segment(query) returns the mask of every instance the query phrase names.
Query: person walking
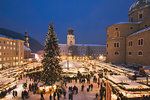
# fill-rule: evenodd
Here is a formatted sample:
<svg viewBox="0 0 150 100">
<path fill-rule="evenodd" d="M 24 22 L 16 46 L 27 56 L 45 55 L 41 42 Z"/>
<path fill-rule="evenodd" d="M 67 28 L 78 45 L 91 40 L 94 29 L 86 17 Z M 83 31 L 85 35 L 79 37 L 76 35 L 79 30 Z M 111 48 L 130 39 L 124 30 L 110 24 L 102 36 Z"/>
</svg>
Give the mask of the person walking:
<svg viewBox="0 0 150 100">
<path fill-rule="evenodd" d="M 56 100 L 56 92 L 54 92 L 53 96 L 53 100 Z"/>
<path fill-rule="evenodd" d="M 97 84 L 99 89 L 100 83 L 99 81 Z"/>
<path fill-rule="evenodd" d="M 44 97 L 42 91 L 41 93 L 41 99 L 39 100 L 44 100 Z"/>
<path fill-rule="evenodd" d="M 95 96 L 96 100 L 98 97 L 98 93 L 96 93 Z"/>
<path fill-rule="evenodd" d="M 69 100 L 73 100 L 73 91 L 69 90 Z"/>
<path fill-rule="evenodd" d="M 82 84 L 81 89 L 82 92 L 84 89 L 84 84 Z"/>
<path fill-rule="evenodd" d="M 16 90 L 15 92 L 15 96 L 16 98 L 18 94 Z"/>
<path fill-rule="evenodd" d="M 50 92 L 49 100 L 52 100 L 52 94 Z"/>
<path fill-rule="evenodd" d="M 63 94 L 65 100 L 66 98 L 66 91 L 67 90 L 63 89 Z"/>
<path fill-rule="evenodd" d="M 60 100 L 60 95 L 58 91 L 57 94 L 57 100 Z"/>
<path fill-rule="evenodd" d="M 78 87 L 76 87 L 76 94 L 78 94 Z"/>
<path fill-rule="evenodd" d="M 14 89 L 12 93 L 13 97 L 15 97 L 15 93 Z"/>
<path fill-rule="evenodd" d="M 91 92 L 93 89 L 93 84 L 91 84 Z"/>
</svg>

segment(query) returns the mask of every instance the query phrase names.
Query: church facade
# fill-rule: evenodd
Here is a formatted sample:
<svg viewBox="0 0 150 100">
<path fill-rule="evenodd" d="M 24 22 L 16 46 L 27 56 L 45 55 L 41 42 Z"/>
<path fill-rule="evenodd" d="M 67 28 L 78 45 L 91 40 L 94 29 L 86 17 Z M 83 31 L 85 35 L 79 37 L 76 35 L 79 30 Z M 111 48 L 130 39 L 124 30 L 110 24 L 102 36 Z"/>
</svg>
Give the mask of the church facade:
<svg viewBox="0 0 150 100">
<path fill-rule="evenodd" d="M 150 65 L 150 25 L 150 0 L 137 0 L 130 8 L 128 14 L 129 18 L 129 22 L 122 22 L 115 24 L 112 25 L 107 28 L 107 38 L 106 55 L 106 61 L 109 62 L 117 64 L 133 64 L 146 65 Z"/>
<path fill-rule="evenodd" d="M 67 35 L 67 44 L 59 44 L 60 49 L 60 53 L 61 55 L 65 55 L 80 56 L 85 56 L 98 57 L 100 55 L 105 55 L 106 47 L 105 45 L 101 45 L 85 44 L 76 44 L 75 42 L 75 38 L 74 31 L 73 29 L 69 29 Z"/>
</svg>

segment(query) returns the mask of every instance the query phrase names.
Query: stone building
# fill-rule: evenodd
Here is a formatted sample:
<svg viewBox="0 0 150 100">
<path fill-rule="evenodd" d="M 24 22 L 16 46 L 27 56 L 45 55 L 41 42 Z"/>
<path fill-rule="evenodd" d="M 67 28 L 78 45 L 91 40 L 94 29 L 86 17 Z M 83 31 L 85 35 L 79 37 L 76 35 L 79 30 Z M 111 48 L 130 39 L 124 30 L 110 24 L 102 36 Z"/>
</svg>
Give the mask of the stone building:
<svg viewBox="0 0 150 100">
<path fill-rule="evenodd" d="M 24 56 L 24 41 L 20 40 L 16 40 L 4 37 L 0 37 L 0 69 L 2 68 L 6 68 L 8 67 L 21 65 L 23 64 Z"/>
<path fill-rule="evenodd" d="M 89 56 L 96 57 L 100 55 L 105 55 L 106 47 L 105 45 L 101 45 L 89 44 L 76 44 L 75 41 L 75 36 L 73 32 L 75 31 L 73 29 L 69 29 L 68 31 L 67 38 L 67 44 L 59 44 L 60 50 L 60 54 L 62 55 L 66 55 L 81 56 Z"/>
<path fill-rule="evenodd" d="M 24 41 L 24 59 L 26 59 L 26 60 L 30 58 L 31 58 L 31 52 L 29 40 L 29 36 L 27 32 L 25 32 Z"/>
<path fill-rule="evenodd" d="M 70 46 L 75 45 L 75 37 L 73 32 L 75 31 L 73 29 L 69 29 L 68 31 L 67 38 L 67 45 Z"/>
<path fill-rule="evenodd" d="M 106 49 L 107 59 L 106 57 L 107 62 L 109 62 L 117 64 L 133 64 L 146 65 L 150 65 L 150 38 L 149 40 L 150 34 L 150 0 L 136 0 L 136 2 L 132 4 L 129 10 L 128 14 L 129 18 L 129 22 L 122 22 L 115 24 L 112 25 L 107 28 L 107 45 Z"/>
</svg>

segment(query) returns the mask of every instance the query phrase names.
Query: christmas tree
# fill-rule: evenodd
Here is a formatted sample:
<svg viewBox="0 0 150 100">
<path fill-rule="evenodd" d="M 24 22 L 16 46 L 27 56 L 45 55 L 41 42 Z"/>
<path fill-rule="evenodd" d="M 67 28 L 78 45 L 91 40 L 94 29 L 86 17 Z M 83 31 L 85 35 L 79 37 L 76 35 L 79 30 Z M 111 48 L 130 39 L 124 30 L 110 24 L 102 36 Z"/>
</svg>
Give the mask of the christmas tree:
<svg viewBox="0 0 150 100">
<path fill-rule="evenodd" d="M 60 62 L 59 55 L 59 50 L 58 43 L 56 35 L 54 31 L 54 28 L 52 24 L 51 23 L 48 27 L 48 32 L 46 36 L 45 46 L 44 53 L 44 57 L 42 61 L 43 67 L 42 80 L 46 83 L 44 84 L 51 85 L 53 84 L 61 78 L 61 75 L 62 69 L 59 63 Z"/>
</svg>

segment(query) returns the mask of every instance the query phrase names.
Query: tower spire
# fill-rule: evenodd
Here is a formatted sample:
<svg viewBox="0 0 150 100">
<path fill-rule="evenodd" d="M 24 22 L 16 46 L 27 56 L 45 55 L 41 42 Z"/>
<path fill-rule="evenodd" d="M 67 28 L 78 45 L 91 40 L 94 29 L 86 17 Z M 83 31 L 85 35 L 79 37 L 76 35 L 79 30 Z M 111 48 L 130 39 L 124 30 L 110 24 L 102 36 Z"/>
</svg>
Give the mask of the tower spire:
<svg viewBox="0 0 150 100">
<path fill-rule="evenodd" d="M 30 47 L 29 42 L 29 37 L 28 32 L 25 32 L 24 40 L 25 38 L 24 42 L 25 40 L 24 45 L 29 48 Z"/>
<path fill-rule="evenodd" d="M 74 30 L 71 28 L 68 29 L 67 38 L 67 45 L 70 46 L 75 45 L 75 39 Z"/>
</svg>

